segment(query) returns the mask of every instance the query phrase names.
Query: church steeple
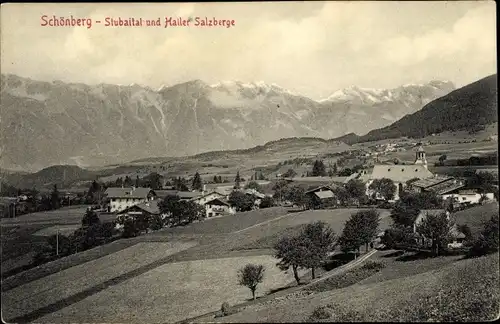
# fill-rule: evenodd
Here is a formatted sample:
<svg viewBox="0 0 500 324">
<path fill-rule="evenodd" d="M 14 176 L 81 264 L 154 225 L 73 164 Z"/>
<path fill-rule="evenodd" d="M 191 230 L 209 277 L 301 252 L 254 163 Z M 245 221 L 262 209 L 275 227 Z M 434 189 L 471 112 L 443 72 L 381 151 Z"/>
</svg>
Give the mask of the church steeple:
<svg viewBox="0 0 500 324">
<path fill-rule="evenodd" d="M 416 155 L 415 164 L 423 164 L 427 169 L 427 163 L 425 151 L 422 146 L 423 145 L 419 145 L 418 150 L 417 148 Z"/>
</svg>

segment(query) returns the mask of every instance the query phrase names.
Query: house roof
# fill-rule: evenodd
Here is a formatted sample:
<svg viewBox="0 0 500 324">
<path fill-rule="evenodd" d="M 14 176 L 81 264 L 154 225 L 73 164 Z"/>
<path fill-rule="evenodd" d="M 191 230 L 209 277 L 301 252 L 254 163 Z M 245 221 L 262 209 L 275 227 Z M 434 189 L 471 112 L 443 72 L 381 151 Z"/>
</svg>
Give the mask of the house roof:
<svg viewBox="0 0 500 324">
<path fill-rule="evenodd" d="M 447 181 L 431 187 L 428 190 L 432 191 L 440 195 L 448 193 L 461 188 L 465 186 L 464 184 L 460 182 L 451 181 Z"/>
<path fill-rule="evenodd" d="M 112 187 L 107 189 L 105 193 L 110 198 L 143 198 L 147 197 L 150 192 L 152 192 L 153 191 L 149 188 L 141 188 L 143 187 L 135 188 L 114 188 Z"/>
<path fill-rule="evenodd" d="M 314 193 L 315 193 L 319 191 L 332 191 L 332 188 L 329 186 L 324 185 L 322 186 L 317 187 L 313 189 L 311 189 L 306 191 L 305 194 Z"/>
<path fill-rule="evenodd" d="M 425 189 L 436 185 L 443 182 L 454 179 L 450 177 L 432 177 L 434 178 L 420 179 L 412 183 L 411 185 L 417 187 L 423 188 Z"/>
<path fill-rule="evenodd" d="M 326 191 L 322 191 L 314 192 L 314 193 L 318 198 L 323 199 L 332 198 L 334 197 L 334 193 L 330 190 Z"/>
<path fill-rule="evenodd" d="M 196 191 L 192 192 L 188 191 L 168 190 L 158 190 L 154 192 L 158 195 L 156 196 L 163 199 L 167 196 L 176 196 L 182 199 L 191 199 L 198 198 L 203 194 L 200 192 Z"/>
<path fill-rule="evenodd" d="M 137 208 L 147 212 L 148 213 L 158 215 L 160 214 L 160 210 L 158 205 L 159 201 L 160 200 L 151 200 L 153 201 L 149 201 L 138 204 L 137 205 L 131 206 L 124 210 L 118 214 L 122 214 L 126 213 L 132 209 L 137 209 Z"/>
<path fill-rule="evenodd" d="M 213 198 L 215 199 L 212 199 L 206 202 L 205 204 L 210 204 L 221 205 L 230 206 L 230 204 L 224 200 L 217 198 Z"/>
<path fill-rule="evenodd" d="M 265 195 L 261 193 L 254 189 L 245 189 L 243 192 L 246 194 L 253 195 L 257 197 L 262 199 L 263 197 L 264 199 Z"/>
<path fill-rule="evenodd" d="M 197 197 L 193 198 L 195 200 L 202 199 L 211 195 L 217 195 L 222 197 L 226 195 L 216 191 L 212 191 L 210 192 Z"/>
<path fill-rule="evenodd" d="M 430 171 L 426 169 L 424 165 L 374 165 L 372 173 L 367 175 L 369 177 L 362 177 L 366 180 L 372 180 L 386 178 L 390 179 L 394 182 L 403 183 L 414 178 L 425 179 L 433 177 L 433 175 Z"/>
</svg>

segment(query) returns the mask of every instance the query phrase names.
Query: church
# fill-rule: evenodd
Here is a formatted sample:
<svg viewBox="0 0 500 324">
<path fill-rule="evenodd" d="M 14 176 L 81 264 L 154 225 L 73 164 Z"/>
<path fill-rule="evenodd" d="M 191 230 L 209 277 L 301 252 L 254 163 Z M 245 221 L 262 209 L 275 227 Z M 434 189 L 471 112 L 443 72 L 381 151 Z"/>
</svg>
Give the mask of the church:
<svg viewBox="0 0 500 324">
<path fill-rule="evenodd" d="M 383 164 L 374 165 L 371 171 L 367 170 L 362 172 L 362 174 L 357 178 L 361 180 L 366 184 L 366 194 L 370 197 L 373 193 L 369 188 L 370 184 L 376 179 L 381 179 L 386 178 L 392 180 L 397 188 L 393 200 L 399 200 L 399 193 L 405 189 L 409 180 L 434 178 L 434 176 L 428 169 L 425 150 L 420 145 L 416 151 L 415 160 L 413 164 L 405 165 L 396 164 L 392 165 L 381 165 Z"/>
</svg>

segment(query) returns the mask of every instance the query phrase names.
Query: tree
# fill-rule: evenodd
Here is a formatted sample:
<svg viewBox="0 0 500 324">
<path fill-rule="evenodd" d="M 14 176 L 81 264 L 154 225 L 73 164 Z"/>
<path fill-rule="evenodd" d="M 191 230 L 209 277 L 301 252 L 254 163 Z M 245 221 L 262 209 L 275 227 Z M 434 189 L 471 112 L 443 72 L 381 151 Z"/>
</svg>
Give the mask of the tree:
<svg viewBox="0 0 500 324">
<path fill-rule="evenodd" d="M 252 195 L 248 195 L 240 191 L 233 191 L 229 196 L 228 203 L 238 211 L 247 211 L 252 210 L 253 207 L 255 202 L 255 197 Z"/>
<path fill-rule="evenodd" d="M 205 209 L 200 205 L 192 201 L 183 201 L 177 196 L 172 195 L 168 195 L 158 204 L 161 214 L 166 214 L 168 218 L 172 220 L 172 223 L 179 225 L 193 222 L 193 221 L 201 219 L 205 214 Z"/>
<path fill-rule="evenodd" d="M 410 206 L 404 204 L 398 203 L 391 212 L 390 216 L 395 224 L 408 227 L 414 226 L 413 225 L 420 212 L 420 209 Z"/>
<path fill-rule="evenodd" d="M 137 174 L 135 181 L 135 186 L 136 188 L 140 187 L 140 180 L 138 175 Z"/>
<path fill-rule="evenodd" d="M 440 165 L 444 165 L 444 163 L 446 160 L 447 159 L 447 155 L 442 155 L 439 157 L 439 161 Z"/>
<path fill-rule="evenodd" d="M 335 234 L 328 224 L 324 222 L 318 221 L 306 225 L 300 235 L 302 238 L 301 242 L 307 242 L 306 244 L 308 247 L 306 255 L 303 258 L 303 265 L 311 269 L 312 275 L 312 279 L 315 279 L 315 269 L 321 266 L 328 256 L 329 252 L 333 251 L 335 242 Z"/>
<path fill-rule="evenodd" d="M 123 185 L 126 187 L 131 187 L 133 185 L 132 180 L 128 175 L 127 175 L 124 180 Z"/>
<path fill-rule="evenodd" d="M 197 171 L 193 177 L 192 188 L 194 190 L 202 191 L 203 189 L 203 183 L 200 175 Z"/>
<path fill-rule="evenodd" d="M 175 190 L 182 191 L 189 191 L 186 180 L 187 179 L 179 177 L 173 179 L 173 186 Z"/>
<path fill-rule="evenodd" d="M 312 175 L 313 177 L 320 176 L 325 176 L 326 174 L 326 169 L 324 164 L 323 161 L 319 160 L 316 160 L 313 165 Z"/>
<path fill-rule="evenodd" d="M 273 189 L 274 193 L 273 197 L 277 199 L 279 199 L 280 204 L 281 203 L 283 198 L 285 198 L 288 188 L 288 182 L 285 180 L 278 180 L 275 184 L 272 189 Z"/>
<path fill-rule="evenodd" d="M 254 300 L 256 299 L 255 292 L 258 285 L 260 283 L 263 281 L 265 269 L 263 265 L 247 264 L 242 268 L 238 271 L 238 275 L 239 285 L 246 286 L 251 290 L 253 299 Z"/>
<path fill-rule="evenodd" d="M 339 243 L 341 250 L 345 253 L 349 252 L 354 251 L 359 253 L 359 249 L 361 245 L 365 243 L 364 237 L 360 234 L 363 232 L 363 225 L 360 217 L 356 214 L 352 214 L 350 219 L 346 221 L 342 234 L 339 239 Z"/>
<path fill-rule="evenodd" d="M 359 218 L 359 222 L 361 223 L 361 232 L 359 232 L 360 237 L 361 235 L 362 240 L 365 244 L 365 251 L 368 251 L 368 245 L 376 236 L 380 220 L 380 216 L 379 212 L 374 209 L 367 210 L 362 210 L 356 213 L 356 218 Z"/>
<path fill-rule="evenodd" d="M 118 187 L 122 187 L 123 185 L 123 179 L 120 177 L 118 177 L 115 182 L 115 186 Z"/>
<path fill-rule="evenodd" d="M 401 246 L 401 245 L 405 247 L 411 244 L 413 235 L 413 230 L 409 227 L 393 224 L 389 229 L 385 230 L 384 234 L 381 239 L 381 243 L 385 245 L 388 249 L 396 249 Z"/>
<path fill-rule="evenodd" d="M 396 187 L 394 183 L 391 179 L 385 178 L 381 178 L 383 179 L 376 179 L 370 184 L 369 189 L 372 190 L 380 196 L 385 200 L 392 200 L 394 197 L 396 191 Z"/>
<path fill-rule="evenodd" d="M 479 256 L 489 254 L 495 252 L 499 250 L 499 217 L 496 213 L 489 220 L 484 223 L 484 227 L 478 238 L 475 241 L 469 252 L 469 256 Z"/>
<path fill-rule="evenodd" d="M 441 213 L 436 215 L 431 214 L 427 214 L 420 224 L 417 227 L 417 232 L 421 235 L 431 240 L 433 253 L 438 256 L 443 247 L 446 240 L 449 234 L 451 226 L 446 213 Z"/>
<path fill-rule="evenodd" d="M 338 168 L 337 163 L 334 163 L 331 172 L 332 170 L 332 175 L 335 176 L 336 176 L 338 172 Z"/>
<path fill-rule="evenodd" d="M 82 227 L 85 228 L 91 226 L 95 224 L 99 224 L 100 223 L 100 219 L 96 212 L 90 209 L 88 209 L 84 215 L 82 219 Z"/>
<path fill-rule="evenodd" d="M 239 189 L 241 184 L 241 180 L 239 171 L 238 170 L 235 178 L 235 182 L 234 189 Z"/>
<path fill-rule="evenodd" d="M 293 271 L 294 277 L 298 285 L 300 285 L 300 278 L 298 275 L 298 267 L 304 267 L 304 256 L 307 255 L 309 246 L 304 240 L 302 236 L 298 236 L 292 237 L 284 236 L 276 243 L 274 247 L 275 251 L 275 257 L 281 260 L 276 264 L 282 271 L 286 271 L 291 267 Z"/>
<path fill-rule="evenodd" d="M 250 181 L 246 186 L 245 188 L 248 189 L 253 189 L 260 192 L 261 190 L 261 188 L 259 184 L 255 181 Z"/>
<path fill-rule="evenodd" d="M 58 209 L 60 206 L 60 197 L 58 189 L 56 184 L 54 184 L 53 190 L 51 194 L 51 205 L 52 209 Z"/>
<path fill-rule="evenodd" d="M 266 196 L 261 201 L 259 208 L 264 209 L 262 208 L 267 208 L 275 206 L 274 205 L 274 199 L 272 197 Z"/>
<path fill-rule="evenodd" d="M 350 176 L 354 173 L 352 169 L 345 167 L 347 168 L 343 168 L 338 174 L 339 176 L 346 177 Z"/>
<path fill-rule="evenodd" d="M 285 198 L 300 207 L 304 209 L 307 207 L 307 203 L 308 201 L 306 196 L 305 191 L 302 187 L 296 186 L 292 186 L 294 187 L 289 188 L 285 194 Z"/>
<path fill-rule="evenodd" d="M 163 177 L 159 174 L 155 172 L 151 172 L 147 177 L 148 180 L 150 185 L 150 188 L 154 190 L 157 190 L 162 188 L 162 179 Z"/>
<path fill-rule="evenodd" d="M 360 180 L 357 179 L 353 179 L 348 181 L 345 187 L 350 198 L 353 198 L 358 200 L 362 200 L 366 196 L 366 192 L 364 183 Z"/>
<path fill-rule="evenodd" d="M 293 178 L 298 175 L 297 174 L 293 169 L 289 168 L 283 175 L 283 177 L 292 178 Z"/>
<path fill-rule="evenodd" d="M 340 201 L 340 204 L 345 206 L 347 203 L 350 197 L 350 196 L 346 188 L 344 187 L 339 186 L 332 189 L 336 198 Z"/>
</svg>

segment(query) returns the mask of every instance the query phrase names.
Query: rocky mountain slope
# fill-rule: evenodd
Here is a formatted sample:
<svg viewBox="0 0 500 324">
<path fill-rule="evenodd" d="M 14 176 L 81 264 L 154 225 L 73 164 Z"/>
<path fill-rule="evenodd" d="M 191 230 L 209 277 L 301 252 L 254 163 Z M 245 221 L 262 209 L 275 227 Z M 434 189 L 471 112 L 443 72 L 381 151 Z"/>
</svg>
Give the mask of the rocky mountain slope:
<svg viewBox="0 0 500 324">
<path fill-rule="evenodd" d="M 389 90 L 362 89 L 353 87 L 336 92 L 326 100 L 317 101 L 291 92 L 276 85 L 269 85 L 261 82 L 248 84 L 235 81 L 209 85 L 197 80 L 155 90 L 137 85 L 124 86 L 103 84 L 92 85 L 37 81 L 12 75 L 2 75 L 1 82 L 0 144 L 1 148 L 0 164 L 5 168 L 14 169 L 36 170 L 53 164 L 74 164 L 82 166 L 110 164 L 155 156 L 182 156 L 218 150 L 243 149 L 286 137 L 312 137 L 331 138 L 353 132 L 359 134 L 388 125 L 409 113 L 415 112 L 427 103 L 452 91 L 455 87 L 449 82 L 433 81 L 424 85 L 408 85 Z"/>
<path fill-rule="evenodd" d="M 417 138 L 446 131 L 451 131 L 466 130 L 473 133 L 482 130 L 486 125 L 490 125 L 498 121 L 498 99 L 497 76 L 496 74 L 487 77 L 465 86 L 431 102 L 415 113 L 406 116 L 394 123 L 383 128 L 370 131 L 368 134 L 359 137 L 354 142 L 352 137 L 349 143 L 370 141 L 391 138 L 396 138 L 404 136 Z"/>
</svg>

